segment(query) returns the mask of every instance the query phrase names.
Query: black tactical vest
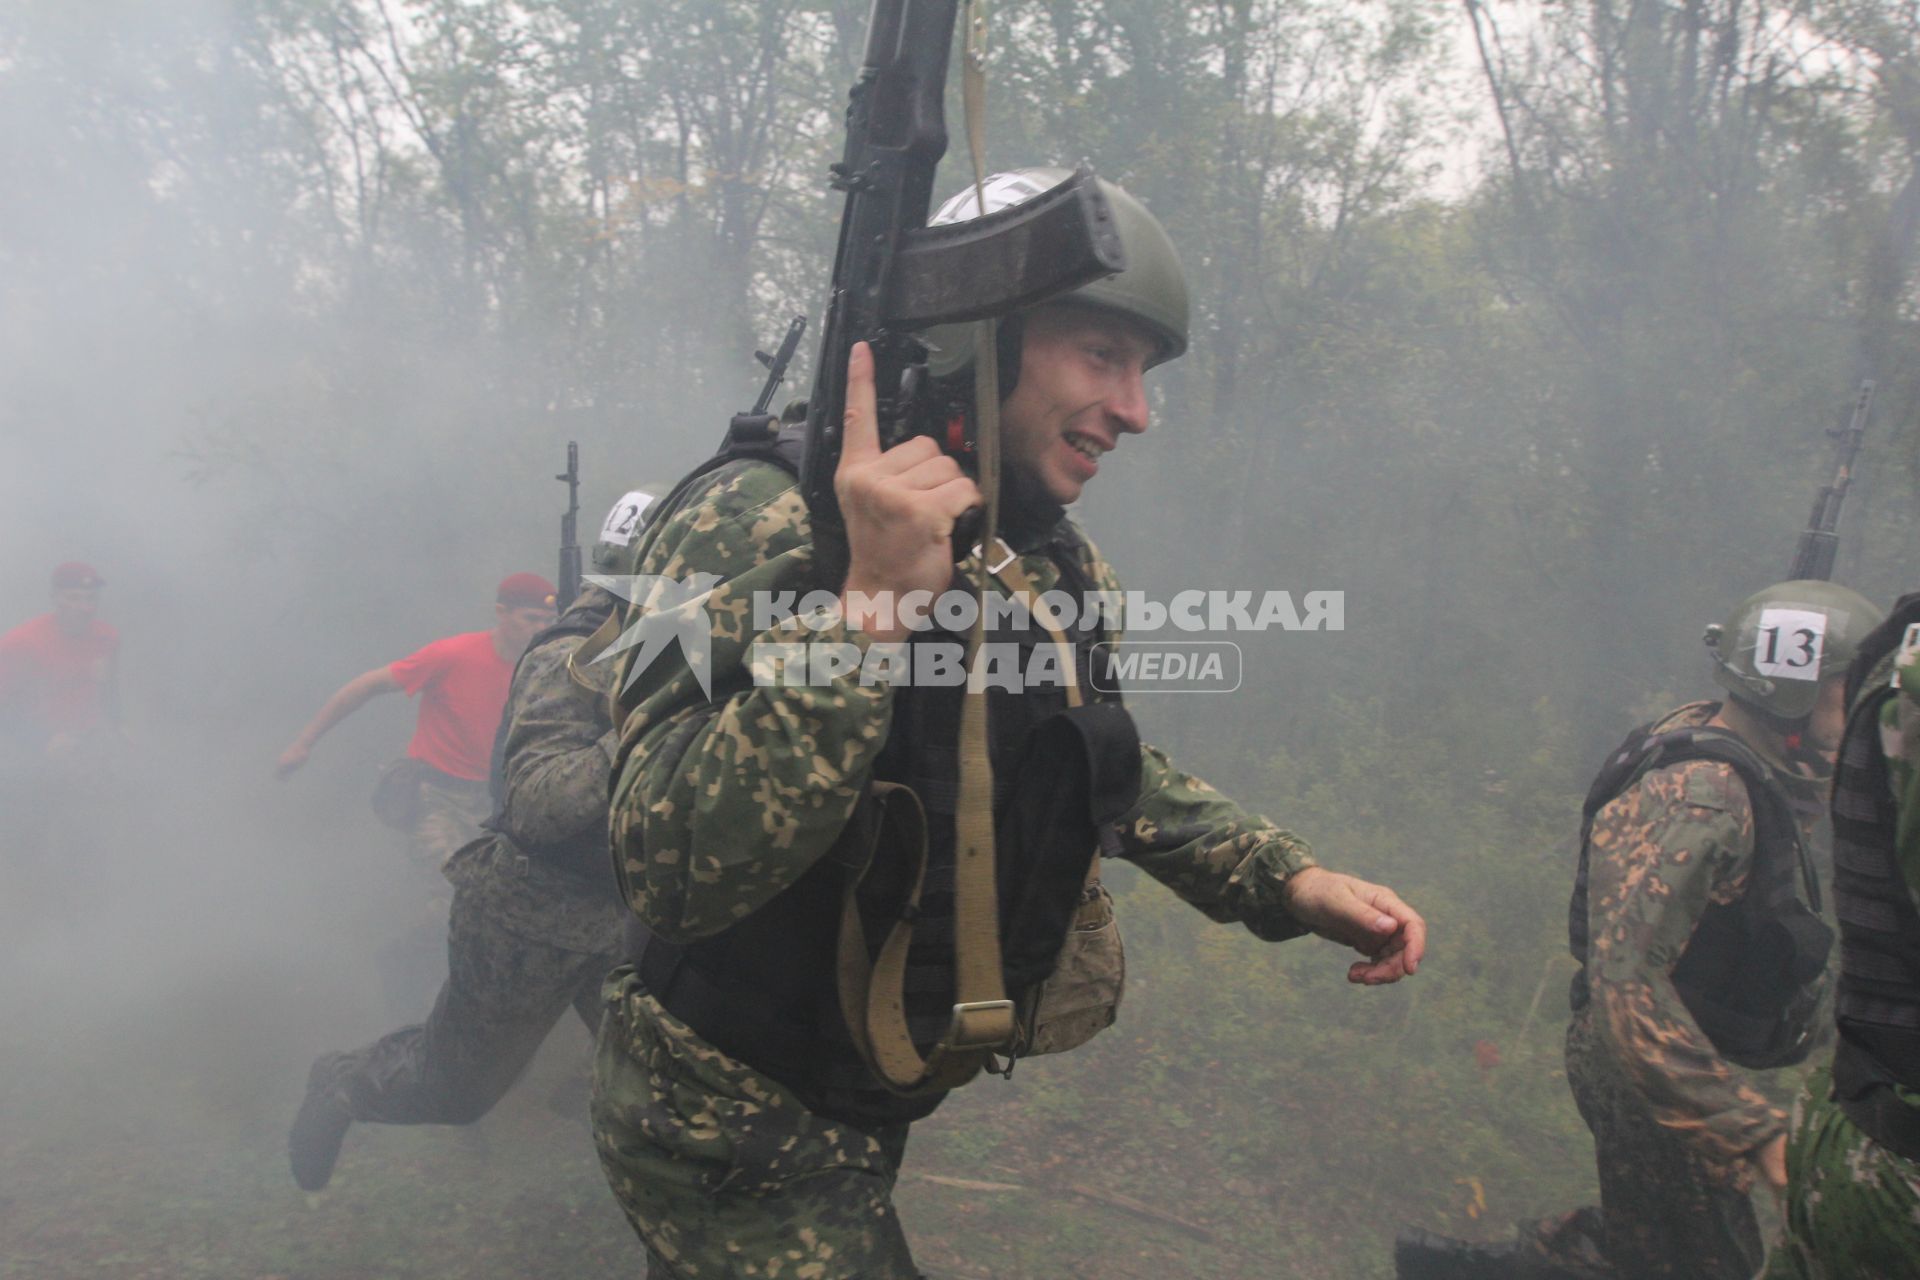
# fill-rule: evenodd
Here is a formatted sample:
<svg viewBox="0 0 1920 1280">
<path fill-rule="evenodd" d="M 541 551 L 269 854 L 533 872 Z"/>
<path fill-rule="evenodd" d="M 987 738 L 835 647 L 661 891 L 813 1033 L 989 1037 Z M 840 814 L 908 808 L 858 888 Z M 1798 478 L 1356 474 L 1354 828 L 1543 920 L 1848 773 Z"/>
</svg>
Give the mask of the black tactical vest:
<svg viewBox="0 0 1920 1280">
<path fill-rule="evenodd" d="M 495 811 L 480 826 L 510 841 L 517 851 L 599 889 L 612 883 L 609 844 L 604 824 L 592 825 L 573 839 L 545 844 L 533 844 L 513 836 L 505 827 L 505 757 L 513 701 L 510 684 L 509 698 L 494 739 L 489 772 L 489 791 Z M 527 653 L 557 638 L 590 635 L 601 626 L 619 602 L 605 592 L 605 604 L 574 607 L 534 636 L 514 667 L 515 680 Z M 599 727 L 603 733 L 611 726 L 611 712 L 604 712 Z"/>
<path fill-rule="evenodd" d="M 1840 1041 L 1834 1069 L 1835 1095 L 1854 1122 L 1874 1140 L 1912 1159 L 1920 1159 L 1920 1118 L 1892 1092 L 1895 1085 L 1920 1091 L 1920 919 L 1896 860 L 1897 819 L 1880 731 L 1880 714 L 1888 698 L 1897 694 L 1890 681 L 1897 648 L 1908 627 L 1920 622 L 1920 595 L 1908 595 L 1866 641 L 1848 676 L 1849 718 L 1836 769 L 1833 797 L 1836 908 L 1841 931 L 1842 959 L 1836 1008 Z"/>
<path fill-rule="evenodd" d="M 1766 1069 L 1804 1060 L 1810 1046 L 1820 983 L 1832 942 L 1831 930 L 1819 920 L 1820 890 L 1788 796 L 1764 762 L 1733 733 L 1700 725 L 1657 732 L 1651 723 L 1635 730 L 1611 756 L 1591 787 L 1584 805 L 1578 870 L 1569 909 L 1570 950 L 1582 967 L 1573 980 L 1572 1003 L 1576 1013 L 1591 999 L 1586 970 L 1590 952 L 1588 889 L 1591 832 L 1597 813 L 1651 770 L 1693 760 L 1717 761 L 1732 767 L 1747 791 L 1755 818 L 1753 863 L 1745 893 L 1733 903 L 1708 905 L 1671 978 L 1697 1025 L 1724 1057 L 1747 1068 Z"/>
<path fill-rule="evenodd" d="M 795 1091 L 813 1112 L 867 1128 L 917 1119 L 933 1111 L 943 1094 L 902 1097 L 887 1092 L 866 1066 L 847 1031 L 834 976 L 841 902 L 853 859 L 841 851 L 863 847 L 874 813 L 864 801 L 833 851 L 753 915 L 718 935 L 681 946 L 650 935 L 633 920 L 627 952 L 652 996 L 709 1042 Z M 1080 619 L 1069 635 L 1088 706 L 1070 712 L 1060 685 L 988 690 L 989 743 L 994 775 L 997 877 L 1007 990 L 1012 997 L 1047 977 L 1066 933 L 1101 832 L 1137 801 L 1140 743 L 1119 700 L 1093 701 L 1094 619 Z M 953 942 L 955 828 L 962 687 L 914 685 L 896 690 L 887 742 L 876 761 L 874 779 L 912 786 L 927 814 L 928 842 L 925 881 L 908 958 L 905 988 L 909 1030 L 924 1053 L 947 1027 L 954 1003 Z M 908 899 L 906 851 L 880 848 L 857 890 L 866 934 L 875 951 Z M 1043 550 L 1062 572 L 1058 588 L 1079 598 L 1091 585 L 1078 565 L 1079 539 L 1065 523 Z M 1044 629 L 1029 623 L 987 632 L 986 641 L 1018 647 L 1023 672 L 1035 649 L 1052 644 Z M 933 629 L 915 635 L 912 644 L 961 645 L 965 637 Z"/>
</svg>

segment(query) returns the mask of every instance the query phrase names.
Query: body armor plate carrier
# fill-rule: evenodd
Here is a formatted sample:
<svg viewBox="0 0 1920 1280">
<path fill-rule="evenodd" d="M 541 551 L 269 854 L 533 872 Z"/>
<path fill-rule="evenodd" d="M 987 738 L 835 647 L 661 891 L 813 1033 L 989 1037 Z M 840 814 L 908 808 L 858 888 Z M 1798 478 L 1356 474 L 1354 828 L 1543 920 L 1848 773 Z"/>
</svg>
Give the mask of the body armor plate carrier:
<svg viewBox="0 0 1920 1280">
<path fill-rule="evenodd" d="M 882 844 L 861 876 L 859 850 L 872 847 L 878 805 L 863 799 L 836 845 L 801 877 L 750 916 L 718 934 L 681 945 L 659 937 L 630 915 L 625 951 L 651 996 L 712 1045 L 790 1088 L 815 1113 L 868 1129 L 929 1115 L 944 1094 L 902 1096 L 887 1091 L 866 1064 L 847 1027 L 835 977 L 841 902 L 850 876 L 858 879 L 858 902 L 867 937 L 877 944 L 907 900 L 906 860 Z M 1116 697 L 1069 710 L 1063 687 L 1049 684 L 1017 692 L 989 687 L 989 748 L 994 774 L 997 880 L 1005 989 L 1016 999 L 1049 976 L 1086 887 L 1087 870 L 1107 828 L 1137 802 L 1141 748 L 1130 717 Z M 962 686 L 906 687 L 897 690 L 887 742 L 875 764 L 874 780 L 910 786 L 926 815 L 926 878 L 908 958 L 905 991 L 907 1022 L 916 1045 L 930 1045 L 947 1025 L 954 1005 L 953 896 Z M 1070 524 L 1061 522 L 1040 547 L 1062 573 L 1058 588 L 1078 598 L 1092 587 L 1079 563 L 1083 546 Z M 1109 674 L 1091 679 L 1098 633 L 1090 617 L 1069 633 L 1082 690 L 1114 687 Z M 1020 671 L 1051 637 L 1031 618 L 1025 627 L 989 629 L 986 642 L 1018 646 Z M 963 637 L 936 630 L 914 634 L 911 643 L 961 644 Z M 784 457 L 760 457 L 791 470 Z"/>
<path fill-rule="evenodd" d="M 1716 761 L 1732 768 L 1747 791 L 1754 812 L 1754 856 L 1746 892 L 1735 902 L 1708 906 L 1672 975 L 1673 984 L 1703 1033 L 1727 1060 L 1752 1069 L 1766 1069 L 1803 1061 L 1811 1045 L 1820 986 L 1833 935 L 1819 917 L 1820 891 L 1790 800 L 1765 763 L 1733 733 L 1702 725 L 1659 731 L 1651 723 L 1634 731 L 1612 755 L 1594 782 L 1584 803 L 1579 864 L 1569 911 L 1570 950 L 1582 968 L 1573 980 L 1572 1005 L 1577 1013 L 1590 1001 L 1588 888 L 1591 833 L 1598 812 L 1652 770 L 1694 760 Z"/>
</svg>

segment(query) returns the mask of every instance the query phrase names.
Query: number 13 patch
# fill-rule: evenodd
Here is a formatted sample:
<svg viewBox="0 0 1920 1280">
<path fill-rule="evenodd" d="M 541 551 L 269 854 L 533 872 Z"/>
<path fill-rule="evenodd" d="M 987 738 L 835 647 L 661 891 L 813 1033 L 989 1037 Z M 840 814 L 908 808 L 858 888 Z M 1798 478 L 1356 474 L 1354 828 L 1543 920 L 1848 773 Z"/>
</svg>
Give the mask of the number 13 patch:
<svg viewBox="0 0 1920 1280">
<path fill-rule="evenodd" d="M 1754 669 L 1757 674 L 1778 679 L 1817 681 L 1820 677 L 1828 615 L 1817 611 L 1768 607 L 1762 611 L 1755 642 Z"/>
</svg>

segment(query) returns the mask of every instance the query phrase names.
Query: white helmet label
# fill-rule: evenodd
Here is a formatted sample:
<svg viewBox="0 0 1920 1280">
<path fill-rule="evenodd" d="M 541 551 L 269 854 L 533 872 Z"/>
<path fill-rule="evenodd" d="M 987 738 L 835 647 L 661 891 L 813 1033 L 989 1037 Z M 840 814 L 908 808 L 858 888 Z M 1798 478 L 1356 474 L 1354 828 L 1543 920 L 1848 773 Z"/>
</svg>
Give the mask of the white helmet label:
<svg viewBox="0 0 1920 1280">
<path fill-rule="evenodd" d="M 599 541 L 623 547 L 630 545 L 641 526 L 645 512 L 654 500 L 654 496 L 644 491 L 635 490 L 625 494 L 616 502 L 608 514 L 599 536 Z"/>
<path fill-rule="evenodd" d="M 1828 622 L 1827 615 L 1817 611 L 1787 608 L 1765 608 L 1761 613 L 1755 643 L 1753 666 L 1756 673 L 1769 678 L 1808 681 L 1819 681 Z"/>
<path fill-rule="evenodd" d="M 928 226 L 936 226 L 970 220 L 980 216 L 977 194 L 984 194 L 987 214 L 991 214 L 1035 198 L 1049 189 L 1049 185 L 1038 181 L 1026 172 L 1014 171 L 991 175 L 981 185 L 981 192 L 977 193 L 973 184 L 968 184 L 939 207 L 929 220 Z"/>
</svg>

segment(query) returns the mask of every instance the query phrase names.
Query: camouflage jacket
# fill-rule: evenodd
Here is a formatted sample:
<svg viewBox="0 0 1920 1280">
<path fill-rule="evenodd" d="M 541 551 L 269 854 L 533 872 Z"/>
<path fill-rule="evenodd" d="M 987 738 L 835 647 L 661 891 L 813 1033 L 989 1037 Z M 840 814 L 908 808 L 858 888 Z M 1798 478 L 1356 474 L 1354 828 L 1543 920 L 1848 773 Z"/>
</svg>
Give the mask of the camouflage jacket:
<svg viewBox="0 0 1920 1280">
<path fill-rule="evenodd" d="M 710 619 L 712 696 L 703 693 L 683 648 L 637 649 L 623 663 L 619 700 L 622 734 L 611 816 L 612 839 L 629 904 L 652 929 L 677 942 L 713 935 L 752 913 L 794 882 L 832 846 L 864 791 L 888 731 L 895 689 L 885 681 L 863 685 L 855 672 L 824 685 L 753 684 L 748 666 L 755 640 L 779 645 L 812 640 L 851 643 L 864 655 L 873 640 L 832 614 L 790 616 L 755 634 L 753 593 L 814 588 L 808 520 L 802 499 L 789 475 L 767 463 L 722 467 L 699 496 L 651 531 L 638 570 L 697 587 L 719 580 L 700 601 Z M 1290 874 L 1314 863 L 1306 842 L 1250 814 L 1144 745 L 1142 789 L 1136 806 L 1115 825 L 1121 854 L 1216 920 L 1241 922 L 1263 939 L 1294 937 L 1305 931 L 1284 910 L 1281 886 Z M 1021 564 L 1041 592 L 1058 582 L 1058 569 L 1045 556 L 1025 556 Z M 1112 573 L 1088 543 L 1087 578 L 1104 590 L 1116 586 Z"/>
<path fill-rule="evenodd" d="M 1596 814 L 1590 839 L 1589 894 L 1591 952 L 1587 969 L 1600 1045 L 1645 1098 L 1659 1122 L 1683 1135 L 1702 1155 L 1727 1167 L 1730 1180 L 1743 1183 L 1749 1175 L 1742 1158 L 1785 1131 L 1786 1113 L 1772 1102 L 1754 1074 L 1725 1060 L 1700 1029 L 1673 984 L 1672 975 L 1708 905 L 1734 902 L 1744 893 L 1754 854 L 1754 813 L 1745 786 L 1729 765 L 1697 759 L 1651 770 Z M 1711 702 L 1684 705 L 1659 723 L 1662 730 L 1704 724 L 1716 709 Z M 1810 791 L 1812 780 L 1781 778 L 1793 793 Z"/>
<path fill-rule="evenodd" d="M 1898 817 L 1896 855 L 1909 894 L 1920 909 L 1920 654 L 1911 655 L 1899 663 L 1901 690 L 1885 702 L 1880 713 L 1883 750 L 1887 758 L 1890 784 Z"/>
<path fill-rule="evenodd" d="M 504 725 L 504 803 L 492 823 L 494 838 L 466 851 L 450 874 L 468 893 L 482 897 L 488 910 L 512 931 L 544 943 L 593 955 L 616 951 L 623 918 L 610 870 L 604 880 L 591 882 L 524 853 L 522 849 L 556 845 L 604 831 L 607 791 L 617 739 L 611 725 L 608 699 L 612 683 L 611 664 L 581 666 L 579 679 L 570 672 L 570 658 L 584 641 L 579 635 L 558 635 L 528 650 L 517 666 L 509 694 Z M 575 606 L 593 607 L 593 587 Z"/>
</svg>

